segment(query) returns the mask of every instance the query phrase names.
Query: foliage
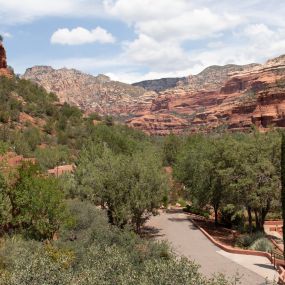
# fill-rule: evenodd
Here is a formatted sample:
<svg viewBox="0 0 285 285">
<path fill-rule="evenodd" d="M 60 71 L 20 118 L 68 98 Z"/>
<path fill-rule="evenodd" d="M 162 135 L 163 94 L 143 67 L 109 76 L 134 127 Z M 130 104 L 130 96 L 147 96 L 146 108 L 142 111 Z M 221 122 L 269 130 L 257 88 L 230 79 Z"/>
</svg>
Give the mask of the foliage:
<svg viewBox="0 0 285 285">
<path fill-rule="evenodd" d="M 171 134 L 164 139 L 163 144 L 163 157 L 164 163 L 166 166 L 170 165 L 174 165 L 174 164 L 176 161 L 179 150 L 181 146 L 181 139 L 176 136 L 172 134 Z"/>
<path fill-rule="evenodd" d="M 231 228 L 234 226 L 239 226 L 243 224 L 244 222 L 244 216 L 243 211 L 238 208 L 234 205 L 232 204 L 228 204 L 221 208 L 221 221 L 226 227 Z"/>
<path fill-rule="evenodd" d="M 267 252 L 271 252 L 273 248 L 273 246 L 271 242 L 265 237 L 266 238 L 260 238 L 253 242 L 249 248 L 249 249 L 259 251 Z"/>
<path fill-rule="evenodd" d="M 239 247 L 245 248 L 249 248 L 254 242 L 260 239 L 261 239 L 265 238 L 265 234 L 261 232 L 256 232 L 258 233 L 247 234 L 239 236 L 236 242 L 236 245 Z"/>
<path fill-rule="evenodd" d="M 8 143 L 5 142 L 0 140 L 0 155 L 2 155 L 6 153 L 8 151 L 9 147 Z"/>
<path fill-rule="evenodd" d="M 209 212 L 199 208 L 193 206 L 187 205 L 183 210 L 183 211 L 197 215 L 202 216 L 206 218 L 209 218 L 210 215 Z"/>
<path fill-rule="evenodd" d="M 177 180 L 185 184 L 187 188 L 190 197 L 196 200 L 199 206 L 211 205 L 214 209 L 215 213 L 215 220 L 217 223 L 218 217 L 218 212 L 225 206 L 229 204 L 233 205 L 238 209 L 246 209 L 248 214 L 249 232 L 253 229 L 252 225 L 253 221 L 252 215 L 255 214 L 255 222 L 257 230 L 263 230 L 264 221 L 269 211 L 278 205 L 280 194 L 280 137 L 278 132 L 273 132 L 262 134 L 255 132 L 251 134 L 218 134 L 206 137 L 201 135 L 190 137 L 178 155 L 177 161 L 174 167 L 174 174 Z"/>
<path fill-rule="evenodd" d="M 107 146 L 91 143 L 81 154 L 76 173 L 76 177 L 78 182 L 81 195 L 94 203 L 107 206 L 109 215 L 110 222 L 119 226 L 123 226 L 131 222 L 138 232 L 143 223 L 149 216 L 160 204 L 165 193 L 167 179 L 162 171 L 162 166 L 159 158 L 153 149 L 147 148 L 141 151 L 139 150 L 131 155 L 121 154 L 116 154 L 110 150 Z"/>
<path fill-rule="evenodd" d="M 150 241 L 144 240 L 127 230 L 121 230 L 108 224 L 107 218 L 102 211 L 97 210 L 94 205 L 74 200 L 68 202 L 69 208 L 74 217 L 75 221 L 72 226 L 60 233 L 60 239 L 47 245 L 39 242 L 24 240 L 20 238 L 5 239 L 0 249 L 1 271 L 0 285 L 13 285 L 19 284 L 34 285 L 38 284 L 57 285 L 65 285 L 124 284 L 128 285 L 137 284 L 142 285 L 153 284 L 177 284 L 224 285 L 232 284 L 220 276 L 209 280 L 198 272 L 199 267 L 186 259 L 177 259 L 168 252 L 164 245 Z"/>
<path fill-rule="evenodd" d="M 58 165 L 66 164 L 70 162 L 71 162 L 70 153 L 69 149 L 66 146 L 58 145 L 59 146 L 41 148 L 37 148 L 35 152 L 35 157 L 37 161 L 43 170 L 45 170 L 53 168 L 57 166 Z"/>
<path fill-rule="evenodd" d="M 3 228 L 13 228 L 18 231 L 23 232 L 32 237 L 38 239 L 42 239 L 51 238 L 58 230 L 61 224 L 67 220 L 68 216 L 63 203 L 63 196 L 59 189 L 58 183 L 54 178 L 40 176 L 36 166 L 27 164 L 22 166 L 19 170 L 18 176 L 14 178 L 17 180 L 11 185 L 7 186 L 3 178 L 1 178 L 1 203 L 0 210 L 1 224 Z"/>
</svg>

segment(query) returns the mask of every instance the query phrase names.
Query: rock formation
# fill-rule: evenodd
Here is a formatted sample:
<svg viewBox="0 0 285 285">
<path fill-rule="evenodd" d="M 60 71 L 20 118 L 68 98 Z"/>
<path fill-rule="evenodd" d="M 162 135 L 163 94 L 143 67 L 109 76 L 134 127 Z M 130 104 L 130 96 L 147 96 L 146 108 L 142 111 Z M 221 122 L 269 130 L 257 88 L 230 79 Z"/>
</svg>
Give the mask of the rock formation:
<svg viewBox="0 0 285 285">
<path fill-rule="evenodd" d="M 12 73 L 9 69 L 7 65 L 7 61 L 6 52 L 4 47 L 1 41 L 0 43 L 0 76 L 3 76 L 12 77 Z"/>
<path fill-rule="evenodd" d="M 127 122 L 130 126 L 139 128 L 148 133 L 163 135 L 168 134 L 172 132 L 171 128 L 160 128 L 145 121 L 150 115 L 155 116 L 157 123 L 165 124 L 164 119 L 165 115 L 171 115 L 172 121 L 178 124 L 180 119 L 183 119 L 181 126 L 175 125 L 176 133 L 190 132 L 208 132 L 219 129 L 227 129 L 231 131 L 243 131 L 251 129 L 253 125 L 262 130 L 267 130 L 270 126 L 285 127 L 285 55 L 276 59 L 268 61 L 265 65 L 252 65 L 238 72 L 236 71 L 228 74 L 228 80 L 217 90 L 215 90 L 220 83 L 209 85 L 206 89 L 203 83 L 200 91 L 198 87 L 188 87 L 182 86 L 162 92 L 154 101 L 148 112 L 144 115 L 130 120 Z"/>
<path fill-rule="evenodd" d="M 230 78 L 231 74 L 236 73 L 254 68 L 259 66 L 258 64 L 240 65 L 229 64 L 224 66 L 212 66 L 208 67 L 198 74 L 196 75 L 190 75 L 186 77 L 176 78 L 166 78 L 154 80 L 148 80 L 132 84 L 135 86 L 139 86 L 147 90 L 159 92 L 167 90 L 167 89 L 180 88 L 184 89 L 186 91 L 213 90 L 217 90 Z"/>
<path fill-rule="evenodd" d="M 22 78 L 31 80 L 37 83 L 43 87 L 48 91 L 57 94 L 61 103 L 66 102 L 77 106 L 89 113 L 96 112 L 102 115 L 109 115 L 127 117 L 132 116 L 133 113 L 141 112 L 149 109 L 153 99 L 158 95 L 154 92 L 148 92 L 142 88 L 119 82 L 113 81 L 108 77 L 104 75 L 93 76 L 88 74 L 83 73 L 74 69 L 67 69 L 65 68 L 57 70 L 47 66 L 37 66 L 26 70 Z"/>
<path fill-rule="evenodd" d="M 149 91 L 153 91 L 158 92 L 173 88 L 175 88 L 179 82 L 187 80 L 186 79 L 186 77 L 182 77 L 184 78 L 165 78 L 153 80 L 149 80 L 138 82 L 133 84 L 133 86 L 136 86 L 141 87 Z"/>
<path fill-rule="evenodd" d="M 214 130 L 225 129 L 232 131 L 245 131 L 251 129 L 253 125 L 264 131 L 272 126 L 285 127 L 285 55 L 271 60 L 264 65 L 252 64 L 244 66 L 233 65 L 219 66 L 212 66 L 206 69 L 199 74 L 172 81 L 163 80 L 153 81 L 141 85 L 148 89 L 163 88 L 175 83 L 176 87 L 157 92 L 147 91 L 143 88 L 113 81 L 108 76 L 100 75 L 95 77 L 75 70 L 65 69 L 55 70 L 50 67 L 34 67 L 27 70 L 23 78 L 30 79 L 36 82 L 48 90 L 57 94 L 61 102 L 68 102 L 76 105 L 88 112 L 96 112 L 120 117 L 130 126 L 144 131 L 149 134 L 161 135 L 199 132 L 210 132 Z M 160 86 L 161 82 L 166 85 Z"/>
</svg>

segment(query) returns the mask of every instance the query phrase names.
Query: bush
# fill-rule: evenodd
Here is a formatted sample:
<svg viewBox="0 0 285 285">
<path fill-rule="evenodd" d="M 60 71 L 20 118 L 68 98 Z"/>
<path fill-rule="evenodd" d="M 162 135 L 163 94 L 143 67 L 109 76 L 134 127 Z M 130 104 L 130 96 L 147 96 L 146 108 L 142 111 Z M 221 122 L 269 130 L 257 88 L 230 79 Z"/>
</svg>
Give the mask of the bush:
<svg viewBox="0 0 285 285">
<path fill-rule="evenodd" d="M 183 198 L 179 198 L 177 202 L 177 203 L 181 205 L 181 207 L 185 208 L 186 206 L 187 208 L 187 203 Z"/>
<path fill-rule="evenodd" d="M 273 246 L 271 242 L 266 238 L 259 238 L 253 242 L 249 248 L 249 249 L 254 250 L 266 252 L 271 252 L 271 251 L 273 248 Z"/>
<path fill-rule="evenodd" d="M 42 169 L 45 170 L 53 168 L 58 165 L 70 163 L 70 153 L 69 149 L 65 146 L 58 145 L 58 146 L 42 148 L 37 148 L 35 152 L 35 156 Z"/>
<path fill-rule="evenodd" d="M 210 214 L 208 211 L 192 206 L 188 205 L 183 209 L 183 211 L 194 214 L 205 217 L 205 218 L 209 218 Z"/>
<path fill-rule="evenodd" d="M 253 243 L 259 239 L 264 238 L 265 238 L 265 234 L 262 232 L 258 232 L 256 233 L 243 235 L 237 238 L 236 244 L 238 247 L 245 248 L 249 248 Z"/>
<path fill-rule="evenodd" d="M 232 284 L 220 276 L 209 280 L 198 272 L 199 266 L 186 259 L 176 259 L 171 253 L 167 244 L 150 241 L 141 238 L 128 230 L 122 230 L 109 225 L 104 211 L 96 209 L 94 205 L 76 200 L 67 201 L 68 208 L 74 217 L 74 223 L 60 232 L 58 241 L 45 244 L 35 241 L 28 241 L 16 237 L 3 239 L 0 249 L 0 285 L 36 285 L 40 284 L 51 285 L 95 285 L 99 284 L 110 285 L 116 284 L 133 285 L 152 285 L 161 284 L 170 285 L 174 284 L 201 285 L 227 285 Z"/>
</svg>

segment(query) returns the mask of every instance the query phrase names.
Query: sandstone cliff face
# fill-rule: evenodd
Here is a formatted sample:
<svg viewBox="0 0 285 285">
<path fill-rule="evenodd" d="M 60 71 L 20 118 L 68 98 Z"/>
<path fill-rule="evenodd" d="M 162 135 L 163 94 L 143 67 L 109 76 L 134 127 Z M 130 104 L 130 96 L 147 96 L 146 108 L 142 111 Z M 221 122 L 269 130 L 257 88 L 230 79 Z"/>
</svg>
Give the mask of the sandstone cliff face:
<svg viewBox="0 0 285 285">
<path fill-rule="evenodd" d="M 108 77 L 104 75 L 92 76 L 73 69 L 67 69 L 65 68 L 57 70 L 47 66 L 37 66 L 26 70 L 22 78 L 31 80 L 37 83 L 43 87 L 48 91 L 57 94 L 61 103 L 66 102 L 77 106 L 89 113 L 96 112 L 102 115 L 112 115 L 129 116 L 134 113 L 141 112 L 148 109 L 151 104 L 153 99 L 158 95 L 154 92 L 148 92 L 142 88 L 119 82 L 113 81 Z"/>
<path fill-rule="evenodd" d="M 196 80 L 192 87 L 188 87 L 182 86 L 162 92 L 153 102 L 148 113 L 127 122 L 130 126 L 139 128 L 150 134 L 166 135 L 174 131 L 176 133 L 209 132 L 216 129 L 228 129 L 232 131 L 244 131 L 249 129 L 254 125 L 263 130 L 267 130 L 270 126 L 285 127 L 285 55 L 270 61 L 263 65 L 252 65 L 239 71 L 227 73 L 228 80 L 221 85 L 221 80 L 226 72 L 222 71 L 220 76 L 216 80 L 214 76 L 209 75 L 208 82 Z M 149 124 L 144 118 L 148 119 L 151 114 L 155 119 L 155 124 Z M 170 123 L 175 124 L 174 128 L 169 127 Z M 166 115 L 169 116 L 168 120 L 164 120 Z M 156 126 L 159 122 L 161 127 Z M 180 125 L 180 120 L 183 120 Z"/>
<path fill-rule="evenodd" d="M 12 77 L 12 72 L 8 69 L 7 62 L 6 52 L 4 47 L 2 43 L 0 41 L 0 76 Z"/>
</svg>

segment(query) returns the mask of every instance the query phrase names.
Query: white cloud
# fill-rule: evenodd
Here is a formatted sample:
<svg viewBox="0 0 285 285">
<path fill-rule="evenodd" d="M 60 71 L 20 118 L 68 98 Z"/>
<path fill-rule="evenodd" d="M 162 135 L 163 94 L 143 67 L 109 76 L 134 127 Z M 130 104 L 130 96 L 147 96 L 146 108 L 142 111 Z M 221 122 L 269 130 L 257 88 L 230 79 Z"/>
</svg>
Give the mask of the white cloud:
<svg viewBox="0 0 285 285">
<path fill-rule="evenodd" d="M 79 18 L 77 17 L 95 16 L 100 17 L 105 15 L 103 7 L 102 0 L 35 0 L 0 0 L 0 23 L 5 25 L 22 23 L 29 22 L 45 17 L 72 17 Z"/>
<path fill-rule="evenodd" d="M 8 38 L 12 38 L 13 37 L 11 33 L 7 32 L 4 32 L 0 31 L 0 35 L 1 35 L 5 38 L 3 39 Z"/>
<path fill-rule="evenodd" d="M 207 7 L 205 6 L 201 6 L 195 7 L 192 1 L 180 0 L 159 0 L 155 1 L 147 0 L 142 1 L 140 0 L 118 0 L 116 1 L 105 1 L 105 7 L 107 12 L 116 17 L 131 24 L 133 24 L 138 34 L 144 34 L 154 38 L 157 40 L 193 40 L 207 37 L 220 32 L 231 29 L 242 22 L 243 18 L 237 14 L 232 14 L 224 12 L 220 13 L 216 13 Z"/>
<path fill-rule="evenodd" d="M 131 62 L 138 64 L 150 66 L 155 67 L 156 70 L 172 70 L 178 67 L 180 68 L 188 66 L 191 64 L 191 60 L 187 54 L 179 45 L 174 42 L 166 42 L 162 43 L 144 34 L 140 34 L 138 38 L 132 42 L 125 43 L 124 47 L 125 51 L 123 55 L 126 59 L 126 61 Z"/>
<path fill-rule="evenodd" d="M 124 32 L 124 41 L 120 50 L 116 44 L 111 58 L 100 55 L 94 58 L 86 58 L 82 53 L 82 58 L 54 59 L 54 64 L 58 67 L 64 66 L 76 68 L 95 74 L 101 72 L 113 74 L 115 78 L 129 82 L 151 78 L 173 76 L 180 76 L 196 73 L 209 65 L 233 63 L 242 64 L 253 62 L 263 62 L 267 59 L 285 53 L 285 2 L 278 0 L 249 0 L 245 1 L 225 0 L 102 0 L 0 0 L 0 25 L 4 32 L 6 24 L 11 24 L 34 21 L 44 17 L 64 17 L 78 20 L 82 18 L 93 21 L 100 17 L 114 25 L 119 21 L 126 23 L 130 31 L 130 38 L 135 35 L 134 39 L 125 42 L 128 32 Z M 96 41 L 100 42 L 109 41 L 113 36 L 107 32 L 95 36 L 92 31 L 82 29 L 81 31 L 64 29 L 59 30 L 53 35 L 52 42 L 64 44 L 78 44 Z M 118 42 L 121 36 L 119 30 L 116 36 Z"/>
<path fill-rule="evenodd" d="M 194 66 L 200 65 L 200 62 L 195 59 L 193 60 L 191 52 L 183 47 L 184 42 L 192 42 L 203 39 L 213 39 L 222 37 L 224 32 L 229 31 L 240 24 L 245 20 L 242 16 L 222 10 L 219 12 L 215 12 L 204 3 L 196 4 L 199 2 L 206 2 L 199 0 L 195 2 L 186 0 L 158 0 L 154 1 L 150 0 L 105 0 L 105 10 L 112 16 L 126 22 L 134 28 L 137 38 L 131 42 L 124 43 L 124 56 L 127 60 L 126 61 L 148 67 L 151 71 L 155 72 L 159 75 L 165 74 L 165 77 L 171 71 L 178 74 L 181 70 L 187 71 Z"/>
<path fill-rule="evenodd" d="M 96 27 L 95 29 L 91 30 L 90 31 L 86 29 L 81 27 L 77 27 L 77 28 L 70 30 L 66 28 L 60 29 L 53 33 L 51 37 L 51 43 L 55 44 L 70 45 L 78 45 L 97 42 L 100 43 L 114 43 L 115 41 L 115 37 L 104 29 L 100 27 Z"/>
</svg>

